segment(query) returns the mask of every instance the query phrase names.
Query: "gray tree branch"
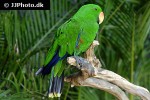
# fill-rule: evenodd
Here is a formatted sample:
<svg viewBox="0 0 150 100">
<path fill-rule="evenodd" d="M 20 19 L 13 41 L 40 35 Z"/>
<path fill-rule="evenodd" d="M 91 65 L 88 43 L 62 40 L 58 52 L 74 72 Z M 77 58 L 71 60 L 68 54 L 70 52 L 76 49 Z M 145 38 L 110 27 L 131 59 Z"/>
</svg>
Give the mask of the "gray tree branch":
<svg viewBox="0 0 150 100">
<path fill-rule="evenodd" d="M 65 78 L 66 83 L 67 82 L 69 82 L 73 85 L 78 86 L 87 86 L 100 89 L 105 91 L 108 92 L 113 95 L 120 100 L 129 100 L 124 91 L 123 93 L 123 90 L 125 90 L 125 91 L 138 96 L 142 99 L 145 100 L 150 100 L 150 94 L 148 90 L 144 88 L 133 84 L 128 81 L 124 78 L 117 74 L 111 71 L 104 69 L 101 68 L 101 64 L 99 60 L 96 57 L 94 53 L 94 47 L 97 45 L 99 45 L 98 41 L 94 41 L 93 43 L 88 50 L 87 50 L 85 59 L 80 57 L 72 56 L 74 57 L 68 57 L 68 59 L 67 60 L 69 64 L 75 66 L 76 68 L 80 70 L 80 71 L 69 76 Z M 120 89 L 121 88 L 123 89 Z"/>
</svg>

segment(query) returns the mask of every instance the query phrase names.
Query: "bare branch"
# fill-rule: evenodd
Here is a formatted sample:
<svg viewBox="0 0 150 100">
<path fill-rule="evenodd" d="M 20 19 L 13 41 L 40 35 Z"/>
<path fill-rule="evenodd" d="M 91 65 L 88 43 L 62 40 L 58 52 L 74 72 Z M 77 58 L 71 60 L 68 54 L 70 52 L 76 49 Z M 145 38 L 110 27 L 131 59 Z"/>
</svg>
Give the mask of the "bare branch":
<svg viewBox="0 0 150 100">
<path fill-rule="evenodd" d="M 141 97 L 143 100 L 150 100 L 150 94 L 148 90 L 144 88 L 133 84 L 128 81 L 124 78 L 117 74 L 111 71 L 103 69 L 98 69 L 98 74 L 95 76 L 94 77 L 98 78 L 103 79 L 112 83 L 120 87 L 130 93 Z"/>
<path fill-rule="evenodd" d="M 79 57 L 73 56 L 75 57 L 68 57 L 68 59 L 67 59 L 69 64 L 75 66 L 80 70 L 79 72 L 71 75 L 65 78 L 66 83 L 67 82 L 69 82 L 73 85 L 78 86 L 87 86 L 97 88 L 108 92 L 113 95 L 120 100 L 128 100 L 128 98 L 124 92 L 119 88 L 121 88 L 132 94 L 136 95 L 140 97 L 144 100 L 150 100 L 150 94 L 148 90 L 144 88 L 133 84 L 128 81 L 124 78 L 117 74 L 111 71 L 107 70 L 101 68 L 101 64 L 99 60 L 96 57 L 94 53 L 94 48 L 97 44 L 98 46 L 98 42 L 94 41 L 90 48 L 87 50 L 86 55 L 86 59 Z"/>
<path fill-rule="evenodd" d="M 72 84 L 70 85 L 77 86 L 86 86 L 95 88 L 106 91 L 107 92 L 108 92 L 113 95 L 120 100 L 129 100 L 125 93 L 117 86 L 113 84 L 110 84 L 112 83 L 106 81 L 102 79 L 99 79 L 92 77 L 85 79 L 83 77 L 81 74 L 82 73 L 76 73 L 76 74 L 66 77 L 65 80 L 66 82 L 70 82 Z"/>
</svg>

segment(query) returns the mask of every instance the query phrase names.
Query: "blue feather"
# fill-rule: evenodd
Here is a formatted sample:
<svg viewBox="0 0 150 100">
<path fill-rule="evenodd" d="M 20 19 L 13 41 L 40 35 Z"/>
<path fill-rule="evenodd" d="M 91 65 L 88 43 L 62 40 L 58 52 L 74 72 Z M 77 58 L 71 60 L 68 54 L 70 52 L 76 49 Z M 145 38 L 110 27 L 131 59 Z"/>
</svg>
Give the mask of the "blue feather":
<svg viewBox="0 0 150 100">
<path fill-rule="evenodd" d="M 58 93 L 56 94 L 60 95 L 61 94 L 63 86 L 64 74 L 63 76 L 64 73 L 64 71 L 60 77 L 56 76 L 55 78 L 52 73 L 52 75 L 50 79 L 48 94 Z M 41 74 L 43 75 L 43 77 L 48 74 L 52 72 L 51 71 L 54 65 L 55 66 L 59 60 L 63 60 L 64 59 L 68 56 L 70 55 L 67 53 L 62 57 L 59 57 L 59 50 L 57 50 L 55 54 L 49 63 L 45 66 L 39 69 L 36 73 L 36 75 Z"/>
<path fill-rule="evenodd" d="M 79 45 L 80 36 L 83 31 L 83 29 L 80 29 L 82 30 L 78 33 L 78 37 L 77 38 L 75 47 L 77 48 Z"/>
<path fill-rule="evenodd" d="M 80 34 L 79 32 L 76 42 L 76 46 L 77 48 L 79 44 Z"/>
<path fill-rule="evenodd" d="M 68 56 L 68 53 L 66 53 L 63 57 L 59 57 L 59 50 L 57 50 L 57 51 L 50 62 L 45 66 L 41 68 L 43 68 L 41 71 L 42 75 L 46 75 L 50 73 L 54 65 L 55 66 L 59 60 L 62 60 Z"/>
</svg>

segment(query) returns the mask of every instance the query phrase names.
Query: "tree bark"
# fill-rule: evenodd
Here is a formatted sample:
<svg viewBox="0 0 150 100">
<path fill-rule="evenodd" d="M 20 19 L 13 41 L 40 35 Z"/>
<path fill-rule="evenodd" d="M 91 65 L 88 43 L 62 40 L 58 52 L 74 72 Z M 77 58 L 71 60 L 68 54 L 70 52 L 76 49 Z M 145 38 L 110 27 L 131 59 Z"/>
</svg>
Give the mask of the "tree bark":
<svg viewBox="0 0 150 100">
<path fill-rule="evenodd" d="M 94 53 L 94 47 L 98 45 L 99 45 L 98 41 L 94 41 L 92 45 L 90 47 L 86 52 L 86 57 L 84 58 L 76 56 L 68 57 L 67 61 L 68 61 L 69 64 L 74 66 L 78 69 L 80 70 L 80 71 L 69 76 L 65 78 L 65 81 L 71 83 L 71 85 L 78 86 L 87 86 L 100 89 L 100 90 L 104 90 L 104 91 L 108 92 L 113 95 L 120 100 L 129 100 L 124 91 L 123 90 L 132 94 L 135 95 L 139 96 L 142 100 L 150 100 L 150 94 L 148 90 L 144 88 L 133 84 L 128 81 L 124 78 L 117 74 L 111 71 L 104 69 L 101 68 L 101 64 L 99 60 L 100 59 L 97 59 Z"/>
</svg>

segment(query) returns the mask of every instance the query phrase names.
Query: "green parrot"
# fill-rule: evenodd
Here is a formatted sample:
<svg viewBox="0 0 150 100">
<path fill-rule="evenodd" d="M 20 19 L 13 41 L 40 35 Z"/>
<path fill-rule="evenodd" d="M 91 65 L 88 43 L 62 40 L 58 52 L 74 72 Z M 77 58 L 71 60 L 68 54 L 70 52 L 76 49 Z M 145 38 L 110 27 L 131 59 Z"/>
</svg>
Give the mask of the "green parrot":
<svg viewBox="0 0 150 100">
<path fill-rule="evenodd" d="M 53 98 L 54 97 L 60 97 L 62 91 L 64 79 L 64 67 L 62 61 L 68 57 L 69 56 L 73 55 L 77 56 L 83 53 L 87 50 L 94 40 L 98 31 L 99 27 L 99 23 L 100 25 L 104 19 L 104 15 L 101 8 L 97 5 L 93 4 L 89 4 L 82 6 L 77 12 L 77 13 L 67 21 L 59 27 L 56 34 L 52 45 L 49 50 L 45 61 L 43 67 L 40 68 L 36 73 L 36 75 L 41 74 L 44 76 L 48 74 L 50 74 L 50 80 L 49 84 L 50 84 L 48 91 L 48 96 Z"/>
</svg>

